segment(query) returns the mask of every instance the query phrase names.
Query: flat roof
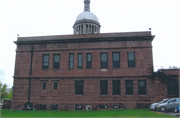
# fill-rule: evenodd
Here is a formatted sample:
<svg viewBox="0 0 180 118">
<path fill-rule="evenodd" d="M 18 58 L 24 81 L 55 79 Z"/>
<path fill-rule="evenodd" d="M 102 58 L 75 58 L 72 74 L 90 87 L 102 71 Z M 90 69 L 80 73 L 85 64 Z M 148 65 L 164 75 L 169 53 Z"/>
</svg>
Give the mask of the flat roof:
<svg viewBox="0 0 180 118">
<path fill-rule="evenodd" d="M 123 38 L 127 37 L 125 38 L 132 37 L 151 37 L 152 40 L 155 36 L 151 35 L 151 31 L 142 31 L 140 32 L 124 32 L 112 33 L 108 33 L 92 34 L 81 34 L 65 35 L 57 35 L 43 36 L 39 36 L 23 37 L 18 37 L 16 42 L 15 40 L 14 43 L 16 43 L 16 44 L 24 42 L 25 43 L 30 42 L 28 43 L 32 42 L 47 41 L 45 42 L 50 41 L 64 41 L 69 39 L 69 41 L 75 41 L 76 38 L 76 41 L 79 40 L 83 41 L 84 39 L 84 41 L 89 39 L 89 40 L 96 39 L 101 39 L 114 38 L 118 38 L 125 37 Z"/>
</svg>

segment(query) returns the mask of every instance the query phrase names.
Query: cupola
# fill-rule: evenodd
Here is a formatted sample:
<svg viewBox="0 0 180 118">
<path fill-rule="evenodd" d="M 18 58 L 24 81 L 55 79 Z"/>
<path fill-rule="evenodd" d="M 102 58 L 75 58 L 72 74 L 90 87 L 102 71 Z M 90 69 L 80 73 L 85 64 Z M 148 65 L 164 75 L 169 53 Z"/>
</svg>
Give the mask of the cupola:
<svg viewBox="0 0 180 118">
<path fill-rule="evenodd" d="M 98 19 L 96 15 L 91 12 L 90 11 L 90 0 L 84 0 L 84 11 L 78 15 L 75 22 L 73 26 L 74 34 L 95 34 L 100 33 L 100 28 L 101 26 Z"/>
</svg>

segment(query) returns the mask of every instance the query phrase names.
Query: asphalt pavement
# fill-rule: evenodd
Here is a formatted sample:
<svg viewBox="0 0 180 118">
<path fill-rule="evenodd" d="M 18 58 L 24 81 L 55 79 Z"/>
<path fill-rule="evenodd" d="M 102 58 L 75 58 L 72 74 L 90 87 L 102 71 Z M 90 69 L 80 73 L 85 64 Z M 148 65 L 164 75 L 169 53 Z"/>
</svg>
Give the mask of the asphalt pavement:
<svg viewBox="0 0 180 118">
<path fill-rule="evenodd" d="M 180 116 L 180 112 L 175 113 L 173 112 L 159 112 L 161 113 L 170 115 L 179 117 Z"/>
</svg>

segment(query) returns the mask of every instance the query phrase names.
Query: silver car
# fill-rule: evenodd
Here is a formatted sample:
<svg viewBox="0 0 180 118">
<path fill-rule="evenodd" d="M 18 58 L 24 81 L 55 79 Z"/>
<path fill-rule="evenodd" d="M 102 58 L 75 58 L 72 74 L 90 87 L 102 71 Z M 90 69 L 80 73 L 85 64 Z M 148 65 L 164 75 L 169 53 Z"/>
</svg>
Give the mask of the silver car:
<svg viewBox="0 0 180 118">
<path fill-rule="evenodd" d="M 167 101 L 167 102 L 156 105 L 156 109 L 159 111 L 163 112 L 169 110 L 174 110 L 174 108 L 180 104 L 180 98 L 172 98 Z"/>
<path fill-rule="evenodd" d="M 164 103 L 170 99 L 164 99 L 158 102 L 159 103 L 154 103 L 149 106 L 149 109 L 154 110 L 155 110 L 156 106 L 157 105 L 163 103 Z"/>
</svg>

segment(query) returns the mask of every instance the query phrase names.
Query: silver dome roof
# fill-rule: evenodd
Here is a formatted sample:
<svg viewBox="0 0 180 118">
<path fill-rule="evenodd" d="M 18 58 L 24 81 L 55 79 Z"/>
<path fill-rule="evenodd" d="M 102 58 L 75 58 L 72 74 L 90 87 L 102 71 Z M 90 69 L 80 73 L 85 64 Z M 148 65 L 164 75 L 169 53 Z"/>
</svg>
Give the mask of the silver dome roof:
<svg viewBox="0 0 180 118">
<path fill-rule="evenodd" d="M 93 20 L 99 22 L 99 21 L 96 15 L 91 12 L 87 11 L 85 11 L 81 13 L 77 16 L 76 21 L 83 20 L 84 19 L 88 19 Z"/>
</svg>

